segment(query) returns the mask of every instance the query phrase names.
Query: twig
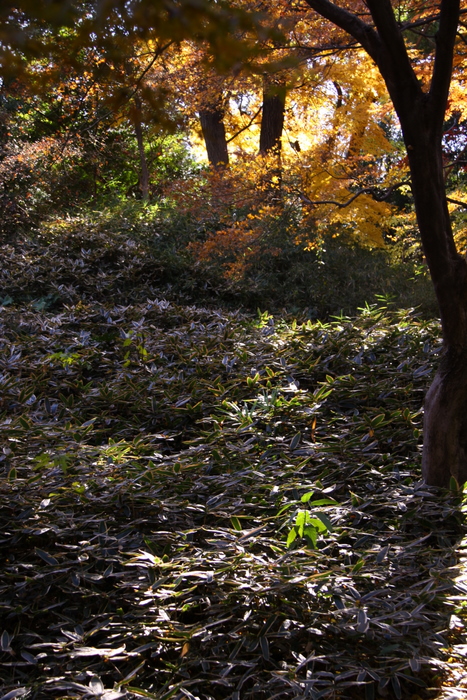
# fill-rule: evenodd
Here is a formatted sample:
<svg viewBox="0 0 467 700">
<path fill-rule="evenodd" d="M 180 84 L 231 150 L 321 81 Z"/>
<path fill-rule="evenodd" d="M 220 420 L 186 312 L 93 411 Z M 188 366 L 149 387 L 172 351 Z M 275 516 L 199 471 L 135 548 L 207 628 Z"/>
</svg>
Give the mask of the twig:
<svg viewBox="0 0 467 700">
<path fill-rule="evenodd" d="M 393 191 L 405 185 L 410 184 L 409 180 L 405 180 L 395 184 L 386 189 L 384 192 L 379 192 L 373 187 L 363 188 L 359 190 L 345 202 L 340 202 L 336 200 L 311 200 L 302 192 L 298 190 L 298 194 L 301 200 L 306 204 L 313 206 L 323 205 L 327 204 L 336 206 L 340 208 L 345 208 L 354 202 L 357 198 L 363 194 L 371 194 L 376 201 L 384 201 L 389 198 Z"/>
<path fill-rule="evenodd" d="M 239 130 L 225 142 L 228 144 L 229 143 L 242 133 L 244 131 L 250 127 L 254 122 L 254 121 L 260 113 L 262 111 L 262 107 L 260 107 L 257 111 L 251 118 L 247 125 L 243 127 Z"/>
<path fill-rule="evenodd" d="M 465 202 L 451 198 L 452 197 L 446 197 L 447 201 L 456 205 L 461 206 L 466 209 L 467 209 L 467 202 Z"/>
</svg>

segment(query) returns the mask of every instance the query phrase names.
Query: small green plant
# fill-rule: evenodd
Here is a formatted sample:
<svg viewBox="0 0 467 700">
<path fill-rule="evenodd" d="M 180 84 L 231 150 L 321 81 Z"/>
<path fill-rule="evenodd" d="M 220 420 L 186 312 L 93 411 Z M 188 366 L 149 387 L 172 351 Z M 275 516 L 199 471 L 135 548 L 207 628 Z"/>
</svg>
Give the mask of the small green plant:
<svg viewBox="0 0 467 700">
<path fill-rule="evenodd" d="M 319 499 L 310 503 L 310 500 L 314 492 L 312 491 L 304 494 L 299 501 L 300 505 L 304 504 L 308 504 L 308 508 L 300 507 L 293 517 L 295 522 L 288 533 L 286 543 L 290 548 L 297 538 L 305 538 L 306 542 L 310 547 L 315 548 L 319 535 L 324 533 L 333 531 L 333 526 L 328 516 L 323 511 L 316 511 L 312 508 L 319 506 L 332 505 L 338 505 L 335 500 L 327 498 Z M 290 507 L 288 504 L 281 512 Z"/>
<path fill-rule="evenodd" d="M 50 362 L 59 363 L 64 367 L 68 367 L 78 361 L 81 357 L 79 353 L 72 353 L 59 351 L 48 355 L 46 359 Z"/>
</svg>

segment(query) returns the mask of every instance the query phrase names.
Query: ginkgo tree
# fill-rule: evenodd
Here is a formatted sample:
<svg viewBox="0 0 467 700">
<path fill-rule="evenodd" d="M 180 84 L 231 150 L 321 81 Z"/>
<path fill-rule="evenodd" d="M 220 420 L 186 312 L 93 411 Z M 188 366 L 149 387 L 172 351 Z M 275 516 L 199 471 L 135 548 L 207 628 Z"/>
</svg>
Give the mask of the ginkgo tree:
<svg viewBox="0 0 467 700">
<path fill-rule="evenodd" d="M 372 245 L 381 245 L 392 209 L 387 198 L 404 181 L 402 157 L 385 132 L 393 128 L 393 112 L 380 75 L 364 52 L 355 48 L 328 54 L 323 46 L 323 34 L 304 10 L 281 3 L 280 21 L 275 15 L 269 23 L 277 23 L 283 33 L 282 43 L 275 37 L 261 41 L 261 55 L 254 54 L 254 61 L 246 61 L 219 75 L 208 61 L 209 47 L 185 41 L 179 46 L 171 48 L 147 76 L 152 83 L 169 82 L 181 110 L 187 115 L 194 131 L 200 133 L 197 117 L 201 123 L 203 139 L 209 162 L 214 169 L 220 164 L 230 164 L 230 171 L 221 171 L 245 188 L 247 181 L 250 196 L 255 192 L 259 200 L 285 202 L 302 210 L 304 219 L 314 224 L 306 228 L 315 232 L 311 245 L 332 230 L 336 234 L 349 233 Z M 298 234 L 297 243 L 311 244 L 306 235 Z M 258 42 L 254 35 L 248 34 L 241 41 Z M 396 168 L 389 167 L 391 154 L 395 154 Z M 237 201 L 245 201 L 233 183 Z M 322 202 L 318 211 L 314 202 Z M 351 199 L 351 206 L 344 206 Z"/>
<path fill-rule="evenodd" d="M 394 129 L 394 115 L 388 104 L 381 79 L 360 50 L 342 55 L 341 60 L 321 60 L 313 64 L 314 81 L 297 91 L 293 118 L 288 120 L 288 130 L 305 138 L 299 152 L 289 156 L 290 180 L 290 194 L 297 196 L 302 205 L 314 219 L 316 231 L 324 236 L 326 232 L 346 233 L 373 246 L 381 246 L 394 210 L 389 200 L 391 194 L 403 181 L 404 166 L 396 143 L 388 136 Z"/>
<path fill-rule="evenodd" d="M 234 76 L 219 76 L 215 88 L 224 90 L 222 119 L 224 143 L 230 146 L 230 167 L 222 172 L 222 181 L 214 172 L 200 191 L 199 181 L 194 183 L 191 191 L 184 186 L 178 201 L 181 208 L 187 209 L 201 224 L 215 215 L 216 221 L 204 240 L 196 241 L 192 248 L 203 263 L 219 265 L 228 278 L 239 280 L 264 252 L 279 254 L 281 239 L 288 246 L 292 240 L 299 248 L 319 249 L 328 235 L 350 237 L 370 246 L 382 246 L 384 233 L 394 209 L 386 199 L 403 180 L 404 167 L 398 147 L 386 136 L 394 127 L 394 116 L 381 78 L 363 51 L 346 52 L 338 62 L 334 56 L 309 60 L 305 44 L 311 37 L 304 27 L 300 51 L 305 58 L 288 67 L 277 68 L 270 78 L 284 84 L 287 94 L 282 119 L 278 120 L 268 148 L 264 148 L 265 93 L 262 81 L 261 62 L 254 73 L 243 70 Z M 285 101 L 272 90 L 272 97 L 278 97 L 279 117 Z M 293 56 L 296 47 L 286 47 L 288 54 Z M 187 87 L 182 94 L 190 94 L 191 88 Z M 189 82 L 195 69 L 188 71 Z M 398 167 L 391 167 L 391 158 Z"/>
</svg>

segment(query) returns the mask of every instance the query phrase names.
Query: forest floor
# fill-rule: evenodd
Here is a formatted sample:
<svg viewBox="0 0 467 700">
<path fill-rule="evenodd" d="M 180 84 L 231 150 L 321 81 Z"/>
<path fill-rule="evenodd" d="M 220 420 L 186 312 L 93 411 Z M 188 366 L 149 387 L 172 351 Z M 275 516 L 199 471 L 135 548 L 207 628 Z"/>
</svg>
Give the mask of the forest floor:
<svg viewBox="0 0 467 700">
<path fill-rule="evenodd" d="M 133 269 L 130 255 L 124 268 L 87 249 L 50 264 L 50 250 L 31 254 L 8 245 L 3 251 L 0 321 L 1 490 L 0 527 L 0 697 L 21 698 L 260 700 L 279 698 L 409 698 L 467 698 L 466 584 L 463 492 L 456 487 L 441 493 L 425 487 L 420 476 L 421 406 L 440 349 L 439 326 L 412 311 L 367 306 L 355 319 L 335 318 L 326 324 L 182 304 L 167 297 Z"/>
</svg>

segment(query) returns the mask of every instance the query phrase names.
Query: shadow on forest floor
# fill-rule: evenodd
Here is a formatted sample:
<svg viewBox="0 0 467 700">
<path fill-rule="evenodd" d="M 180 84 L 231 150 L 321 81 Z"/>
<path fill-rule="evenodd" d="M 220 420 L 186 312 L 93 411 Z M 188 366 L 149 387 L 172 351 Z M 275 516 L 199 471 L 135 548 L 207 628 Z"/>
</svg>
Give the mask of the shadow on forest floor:
<svg viewBox="0 0 467 700">
<path fill-rule="evenodd" d="M 464 604 L 467 576 L 463 569 L 462 493 L 435 493 L 420 482 L 421 404 L 440 346 L 438 325 L 409 312 L 367 307 L 357 318 L 302 324 L 262 314 L 256 317 L 153 299 L 124 306 L 84 299 L 55 313 L 31 304 L 5 306 L 0 309 L 1 429 L 3 440 L 0 524 L 0 548 L 2 553 L 0 665 L 4 698 L 135 698 L 225 700 L 289 698 L 463 698 L 467 693 L 463 659 L 466 652 Z M 296 540 L 287 547 L 287 537 L 293 530 Z"/>
</svg>

